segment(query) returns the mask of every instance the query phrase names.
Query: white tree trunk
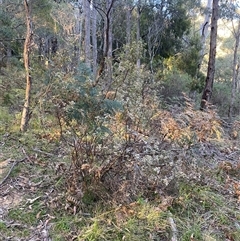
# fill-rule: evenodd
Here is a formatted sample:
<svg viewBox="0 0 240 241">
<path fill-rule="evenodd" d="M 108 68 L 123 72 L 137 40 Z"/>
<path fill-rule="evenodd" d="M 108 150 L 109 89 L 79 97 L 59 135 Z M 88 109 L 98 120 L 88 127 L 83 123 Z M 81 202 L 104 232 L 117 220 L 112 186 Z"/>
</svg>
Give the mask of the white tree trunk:
<svg viewBox="0 0 240 241">
<path fill-rule="evenodd" d="M 90 24 L 91 20 L 90 9 L 90 4 L 88 0 L 85 0 L 84 3 L 84 9 L 85 27 L 85 36 L 84 41 L 85 45 L 85 62 L 88 67 L 91 68 L 91 58 L 92 60 L 91 51 L 90 34 Z"/>
<path fill-rule="evenodd" d="M 240 21 L 239 19 L 238 24 L 237 30 L 236 32 L 234 31 L 235 42 L 234 51 L 233 64 L 232 81 L 231 98 L 229 109 L 229 116 L 230 120 L 232 120 L 233 114 L 233 108 L 235 100 L 236 100 L 237 84 L 238 81 L 237 80 L 239 67 L 238 56 L 238 52 L 240 37 Z"/>
<path fill-rule="evenodd" d="M 31 12 L 30 1 L 26 0 L 24 0 L 25 13 L 26 17 L 26 24 L 27 28 L 25 40 L 24 45 L 23 58 L 24 56 L 24 64 L 26 75 L 26 85 L 25 98 L 25 102 L 23 107 L 21 123 L 20 128 L 21 131 L 24 132 L 27 130 L 29 121 L 31 116 L 30 107 L 30 102 L 31 92 L 32 82 L 30 70 L 30 65 L 29 56 L 32 39 L 32 27 Z"/>
<path fill-rule="evenodd" d="M 200 33 L 199 33 L 201 38 L 201 42 L 200 59 L 198 67 L 200 71 L 202 63 L 205 53 L 205 48 L 206 40 L 209 34 L 210 19 L 212 10 L 212 0 L 208 0 L 207 3 L 207 5 L 205 11 L 204 20 L 200 28 Z"/>
</svg>

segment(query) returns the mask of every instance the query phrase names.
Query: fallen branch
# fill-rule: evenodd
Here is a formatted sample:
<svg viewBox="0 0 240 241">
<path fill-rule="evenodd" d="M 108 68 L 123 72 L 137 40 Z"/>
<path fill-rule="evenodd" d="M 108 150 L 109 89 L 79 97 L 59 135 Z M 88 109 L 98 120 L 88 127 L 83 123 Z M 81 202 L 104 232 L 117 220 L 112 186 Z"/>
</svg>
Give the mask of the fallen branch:
<svg viewBox="0 0 240 241">
<path fill-rule="evenodd" d="M 0 186 L 4 185 L 3 184 L 7 179 L 11 173 L 13 169 L 18 163 L 23 162 L 26 158 L 21 159 L 23 160 L 18 160 L 20 161 L 15 160 L 7 174 L 4 179 L 0 182 Z"/>
</svg>

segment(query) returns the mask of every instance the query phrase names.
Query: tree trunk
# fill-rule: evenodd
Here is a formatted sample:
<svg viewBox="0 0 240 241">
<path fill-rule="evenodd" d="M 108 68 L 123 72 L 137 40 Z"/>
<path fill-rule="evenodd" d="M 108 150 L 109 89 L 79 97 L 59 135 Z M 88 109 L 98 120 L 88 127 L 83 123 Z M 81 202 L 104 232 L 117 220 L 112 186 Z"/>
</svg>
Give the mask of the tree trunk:
<svg viewBox="0 0 240 241">
<path fill-rule="evenodd" d="M 232 120 L 233 112 L 233 106 L 236 98 L 237 82 L 237 78 L 239 66 L 238 59 L 238 50 L 240 38 L 240 21 L 239 19 L 238 24 L 237 32 L 234 32 L 235 42 L 234 51 L 233 66 L 232 83 L 231 95 L 231 99 L 229 109 L 229 116 L 230 120 Z"/>
<path fill-rule="evenodd" d="M 137 69 L 140 69 L 141 62 L 140 61 L 140 52 L 139 48 L 140 40 L 140 13 L 141 9 L 140 11 L 141 5 L 140 6 L 141 2 L 140 0 L 137 7 L 137 26 L 136 35 L 137 47 L 138 45 L 137 50 L 137 61 L 136 66 L 137 64 Z"/>
<path fill-rule="evenodd" d="M 114 3 L 117 0 L 107 0 L 106 3 L 106 12 L 104 12 L 104 39 L 103 52 L 103 56 L 101 60 L 96 80 L 94 85 L 97 85 L 102 74 L 105 70 L 110 71 L 110 76 L 111 74 L 112 68 L 111 64 L 112 48 L 112 11 Z"/>
<path fill-rule="evenodd" d="M 91 52 L 90 35 L 90 24 L 91 20 L 90 9 L 90 4 L 88 0 L 85 0 L 84 2 L 84 6 L 85 28 L 85 60 L 86 65 L 90 68 L 91 68 Z"/>
<path fill-rule="evenodd" d="M 74 14 L 76 23 L 75 24 L 75 31 L 74 33 L 77 37 L 76 42 L 74 48 L 74 60 L 75 65 L 77 65 L 79 64 L 82 52 L 82 32 L 83 20 L 82 13 L 81 2 L 82 1 L 78 0 L 77 5 L 77 7 L 74 7 Z"/>
<path fill-rule="evenodd" d="M 132 8 L 130 5 L 126 7 L 126 44 L 130 46 L 131 42 L 131 24 L 132 12 Z"/>
<path fill-rule="evenodd" d="M 215 70 L 215 61 L 216 53 L 217 33 L 217 26 L 218 16 L 219 0 L 213 0 L 212 10 L 211 27 L 210 46 L 209 59 L 208 64 L 208 68 L 205 86 L 203 93 L 201 102 L 201 106 L 200 108 L 201 110 L 205 110 L 207 107 L 208 103 L 210 100 L 212 95 L 214 78 Z"/>
<path fill-rule="evenodd" d="M 208 35 L 210 22 L 211 10 L 212 0 L 208 0 L 205 12 L 204 21 L 201 26 L 200 30 L 201 46 L 200 54 L 200 58 L 198 66 L 198 71 L 200 71 L 203 59 L 205 54 L 204 54 L 206 39 Z"/>
<path fill-rule="evenodd" d="M 108 44 L 107 59 L 107 63 L 106 67 L 107 71 L 107 82 L 105 84 L 105 90 L 107 91 L 111 88 L 112 82 L 112 51 L 113 51 L 112 47 L 113 42 L 112 29 L 113 26 L 112 22 L 113 18 L 112 14 L 113 10 L 113 5 L 112 8 L 111 5 L 113 0 L 108 0 L 107 3 L 107 9 L 110 9 L 109 16 L 108 14 L 109 23 L 108 40 Z M 111 7 L 111 9 L 109 8 Z"/>
<path fill-rule="evenodd" d="M 109 40 L 108 44 L 109 44 L 107 55 L 107 57 L 111 59 L 112 57 L 112 41 L 113 43 L 112 28 L 113 26 L 112 25 L 113 15 L 112 17 L 113 13 L 112 15 L 113 9 L 113 5 L 112 5 L 114 1 L 112 0 L 108 0 L 107 3 L 107 9 L 110 9 L 108 16 L 109 20 L 109 31 L 108 36 Z"/>
<path fill-rule="evenodd" d="M 24 64 L 26 75 L 26 84 L 25 101 L 22 113 L 22 116 L 20 128 L 21 131 L 24 132 L 27 130 L 29 121 L 31 117 L 30 106 L 31 88 L 32 82 L 30 70 L 30 63 L 29 56 L 31 44 L 32 36 L 32 27 L 31 12 L 30 1 L 26 0 L 24 0 L 24 4 L 26 17 L 26 23 L 27 29 L 25 41 L 24 46 L 23 56 L 24 58 Z"/>
<path fill-rule="evenodd" d="M 96 9 L 92 7 L 91 9 L 92 23 L 92 42 L 93 50 L 92 48 L 93 62 L 93 71 L 94 81 L 96 80 L 97 72 L 97 57 L 98 53 L 97 46 L 97 13 Z M 93 3 L 95 3 L 94 0 Z"/>
</svg>

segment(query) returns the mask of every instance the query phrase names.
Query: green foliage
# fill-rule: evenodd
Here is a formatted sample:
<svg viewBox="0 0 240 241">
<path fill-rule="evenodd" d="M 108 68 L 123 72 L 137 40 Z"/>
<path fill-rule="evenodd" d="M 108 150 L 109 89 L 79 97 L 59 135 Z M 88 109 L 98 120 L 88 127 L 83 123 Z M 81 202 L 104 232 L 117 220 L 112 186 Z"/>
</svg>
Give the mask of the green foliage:
<svg viewBox="0 0 240 241">
<path fill-rule="evenodd" d="M 233 158 L 229 151 L 219 150 L 209 141 L 224 138 L 220 121 L 215 111 L 204 112 L 196 111 L 191 103 L 182 101 L 182 92 L 201 90 L 204 77 L 197 69 L 199 49 L 199 39 L 187 37 L 190 24 L 186 8 L 191 1 L 164 1 L 167 5 L 161 9 L 157 4 L 141 6 L 140 30 L 142 41 L 125 45 L 125 34 L 118 22 L 118 35 L 121 39 L 112 71 L 110 91 L 114 91 L 114 99 L 108 99 L 106 89 L 110 81 L 103 76 L 96 87 L 93 83 L 92 71 L 82 63 L 75 63 L 72 42 L 65 38 L 62 49 L 45 64 L 37 58 L 38 52 L 34 45 L 32 51 L 31 67 L 33 80 L 31 130 L 25 134 L 1 136 L 1 158 L 26 159 L 13 168 L 7 181 L 23 187 L 21 193 L 28 192 L 41 197 L 29 205 L 25 201 L 18 207 L 9 209 L 8 218 L 15 221 L 21 227 L 12 229 L 13 236 L 21 230 L 20 237 L 29 236 L 42 224 L 48 229 L 52 240 L 82 240 L 90 241 L 112 240 L 116 241 L 161 240 L 170 240 L 172 232 L 167 210 L 171 210 L 173 220 L 176 224 L 179 240 L 185 241 L 193 239 L 204 240 L 210 239 L 214 229 L 216 240 L 224 240 L 226 232 L 225 227 L 229 225 L 233 237 L 237 240 L 239 236 L 239 212 L 237 208 L 237 199 L 233 195 L 230 184 L 223 177 L 220 183 L 211 176 L 211 170 L 220 158 Z M 0 77 L 1 98 L 3 105 L 0 109 L 0 133 L 10 132 L 20 119 L 25 75 L 22 69 L 22 62 L 15 58 L 16 61 L 11 63 L 14 68 L 4 68 L 4 75 Z M 61 30 L 56 23 L 72 7 L 65 3 L 66 10 L 59 5 L 53 5 L 47 0 L 36 0 L 33 7 L 36 42 L 38 37 L 51 36 Z M 222 110 L 226 110 L 228 105 L 225 101 L 229 101 L 230 85 L 217 82 L 214 103 L 221 103 Z M 158 42 L 154 47 L 155 60 L 152 72 L 144 65 L 136 66 L 137 59 L 148 62 L 149 40 Z M 10 30 L 15 23 L 11 18 L 0 19 L 5 27 L 0 30 L 0 34 L 14 37 L 16 33 Z M 168 105 L 170 111 L 162 110 L 162 98 L 176 105 Z M 77 198 L 76 207 L 68 206 L 68 193 L 73 199 Z M 0 222 L 0 234 L 10 232 L 5 224 Z M 49 13 L 64 11 L 62 16 L 54 16 Z M 11 150 L 6 154 L 7 142 L 11 142 Z M 238 101 L 235 106 L 235 113 L 239 110 Z M 156 74 L 155 70 L 162 65 L 162 69 Z M 159 27 L 164 25 L 160 32 L 155 32 Z M 183 42 L 183 38 L 188 40 L 187 44 Z M 232 227 L 233 219 L 236 226 Z M 68 18 L 62 18 L 62 23 Z M 118 43 L 114 39 L 116 48 Z M 229 185 L 227 191 L 225 184 Z M 234 201 L 229 202 L 228 197 Z"/>
<path fill-rule="evenodd" d="M 21 19 L 22 15 L 20 14 L 14 14 L 17 12 L 21 9 L 20 5 L 15 3 L 6 3 L 8 2 L 2 3 L 2 4 L 0 12 L 0 40 L 1 38 L 0 55 L 1 57 L 5 56 L 5 60 L 10 61 L 6 56 L 7 55 L 7 51 L 11 53 L 10 55 L 19 57 L 20 53 L 22 49 L 23 40 L 16 40 L 18 37 L 18 39 L 23 37 L 24 32 L 23 27 L 23 19 Z M 2 58 L 1 61 L 3 60 Z"/>
<path fill-rule="evenodd" d="M 10 115 L 7 109 L 8 108 L 1 107 L 0 110 L 0 133 L 4 133 L 3 132 L 8 130 L 9 128 L 9 124 L 11 120 L 14 117 Z"/>
<path fill-rule="evenodd" d="M 180 52 L 174 56 L 168 58 L 163 61 L 163 71 L 162 75 L 160 70 L 158 73 L 160 78 L 164 81 L 165 89 L 169 82 L 169 91 L 166 92 L 172 91 L 172 95 L 171 93 L 169 97 L 174 96 L 178 96 L 182 92 L 198 91 L 199 93 L 202 92 L 205 82 L 205 77 L 203 73 L 199 71 L 198 66 L 200 57 L 199 55 L 200 47 L 200 43 L 198 37 L 192 37 L 189 42 L 182 50 L 182 52 Z M 174 78 L 174 81 L 177 83 L 172 83 Z M 174 94 L 175 91 L 179 92 Z M 176 90 L 177 87 L 180 90 Z M 164 94 L 167 96 L 167 93 Z M 172 90 L 171 89 L 172 86 Z"/>
<path fill-rule="evenodd" d="M 71 122 L 71 121 L 75 120 L 77 123 L 82 124 L 84 123 L 88 125 L 90 129 L 94 129 L 98 126 L 99 122 L 97 121 L 98 117 L 103 116 L 109 114 L 113 114 L 115 110 L 121 109 L 121 104 L 117 101 L 105 99 L 100 93 L 99 89 L 92 84 L 91 79 L 91 74 L 87 68 L 83 64 L 79 66 L 78 72 L 66 86 L 66 92 L 70 94 L 71 92 L 71 98 L 69 95 L 67 102 L 68 102 L 65 108 L 66 110 L 67 120 Z"/>
<path fill-rule="evenodd" d="M 228 116 L 230 102 L 231 100 L 231 83 L 226 81 L 222 82 L 215 82 L 213 90 L 212 101 L 212 103 L 216 106 L 217 106 L 219 113 L 222 116 Z M 233 115 L 239 115 L 240 111 L 240 107 L 239 109 L 240 103 L 240 93 L 236 93 L 236 96 L 235 101 L 233 105 Z"/>
<path fill-rule="evenodd" d="M 181 235 L 181 241 L 184 241 L 195 240 L 195 239 L 199 241 L 203 241 L 204 240 L 203 238 L 202 229 L 201 231 L 201 226 L 197 224 L 194 225 L 190 227 L 189 228 L 186 232 Z"/>
<path fill-rule="evenodd" d="M 42 216 L 43 214 L 44 216 L 45 212 L 42 208 L 40 201 L 36 200 L 31 206 L 31 209 L 28 209 L 28 206 L 23 209 L 14 208 L 9 211 L 8 216 L 9 218 L 23 223 L 28 225 L 32 225 L 37 224 L 38 220 L 36 217 L 39 213 L 40 211 Z"/>
<path fill-rule="evenodd" d="M 183 51 L 180 53 L 176 55 L 176 67 L 190 75 L 193 78 L 197 76 L 198 68 L 199 61 L 201 56 L 200 55 L 201 45 L 199 37 L 196 35 L 189 38 L 188 41 L 183 48 Z"/>
<path fill-rule="evenodd" d="M 92 219 L 92 222 L 82 228 L 77 240 L 87 240 L 92 241 L 109 240 L 120 241 L 124 239 L 136 241 L 140 239 L 143 240 L 152 240 L 154 236 L 154 238 L 164 238 L 168 237 L 167 229 L 168 225 L 166 220 L 167 216 L 161 211 L 157 211 L 157 207 L 151 204 L 137 205 L 135 207 L 134 203 L 132 206 L 124 206 L 114 209 L 106 211 L 102 210 L 100 214 L 96 213 L 95 218 Z"/>
<path fill-rule="evenodd" d="M 93 85 L 91 72 L 84 63 L 80 63 L 76 70 L 74 72 L 66 73 L 57 69 L 57 67 L 51 67 L 46 74 L 45 82 L 40 85 L 43 90 L 47 88 L 46 95 L 42 95 L 41 99 L 38 100 L 41 105 L 40 119 L 42 120 L 47 115 L 43 113 L 47 110 L 58 118 L 57 119 L 68 125 L 70 128 L 83 131 L 83 133 L 96 133 L 100 134 L 108 131 L 103 123 L 108 115 L 114 114 L 116 110 L 119 110 L 123 107 L 119 101 L 106 99 L 104 94 L 101 93 L 100 88 Z M 60 64 L 62 60 L 64 65 L 66 59 L 56 61 L 56 64 Z M 51 95 L 47 94 L 50 89 L 51 91 Z"/>
<path fill-rule="evenodd" d="M 158 73 L 159 83 L 158 91 L 160 96 L 162 96 L 165 101 L 172 101 L 170 100 L 182 96 L 182 92 L 189 93 L 191 84 L 193 80 L 189 75 L 177 69 L 176 68 L 172 61 L 172 59 L 167 59 L 169 60 L 164 61 L 164 65 L 166 66 L 163 72 Z"/>
<path fill-rule="evenodd" d="M 171 2 L 167 8 L 168 9 L 168 13 L 170 17 L 169 22 L 163 33 L 161 37 L 161 45 L 158 51 L 159 55 L 165 58 L 172 56 L 178 52 L 181 49 L 182 45 L 182 39 L 183 35 L 188 34 L 191 24 L 190 20 L 187 14 L 187 11 L 181 1 L 171 1 Z"/>
<path fill-rule="evenodd" d="M 0 30 L 0 35 L 2 39 L 6 39 L 6 42 L 8 42 L 13 38 L 14 34 L 11 28 L 12 26 L 12 19 L 7 12 L 0 11 L 0 21 L 1 25 Z"/>
</svg>

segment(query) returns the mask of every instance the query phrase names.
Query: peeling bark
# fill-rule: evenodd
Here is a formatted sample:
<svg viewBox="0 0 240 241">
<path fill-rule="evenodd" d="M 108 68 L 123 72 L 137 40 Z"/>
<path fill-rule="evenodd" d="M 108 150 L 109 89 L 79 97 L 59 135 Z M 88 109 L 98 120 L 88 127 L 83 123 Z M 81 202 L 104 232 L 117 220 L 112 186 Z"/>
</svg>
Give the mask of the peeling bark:
<svg viewBox="0 0 240 241">
<path fill-rule="evenodd" d="M 26 17 L 26 24 L 27 28 L 25 41 L 24 44 L 24 49 L 23 54 L 24 60 L 24 64 L 26 75 L 26 85 L 25 98 L 25 102 L 23 107 L 21 123 L 20 128 L 21 131 L 24 132 L 27 130 L 29 121 L 31 117 L 30 104 L 32 82 L 30 70 L 30 62 L 29 57 L 32 39 L 32 25 L 31 14 L 30 1 L 26 0 L 24 0 L 24 4 Z"/>
</svg>

